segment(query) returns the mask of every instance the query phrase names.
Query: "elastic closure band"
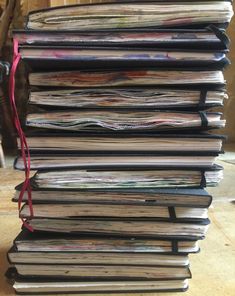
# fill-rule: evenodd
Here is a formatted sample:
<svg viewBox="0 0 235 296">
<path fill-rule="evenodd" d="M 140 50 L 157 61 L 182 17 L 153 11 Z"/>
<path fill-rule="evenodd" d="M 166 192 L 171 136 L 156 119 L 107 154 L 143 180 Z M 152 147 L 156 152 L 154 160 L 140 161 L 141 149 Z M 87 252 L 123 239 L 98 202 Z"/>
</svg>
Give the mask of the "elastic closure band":
<svg viewBox="0 0 235 296">
<path fill-rule="evenodd" d="M 199 115 L 201 119 L 201 127 L 203 128 L 207 128 L 208 126 L 208 120 L 205 112 L 201 111 L 199 111 Z"/>
<path fill-rule="evenodd" d="M 176 218 L 175 207 L 172 206 L 168 207 L 168 208 L 170 219 L 175 220 Z"/>
<path fill-rule="evenodd" d="M 207 28 L 208 30 L 213 32 L 218 39 L 220 40 L 224 47 L 224 49 L 227 49 L 229 45 L 230 42 L 228 37 L 223 29 L 220 29 L 218 28 L 214 25 L 209 25 Z"/>
<path fill-rule="evenodd" d="M 207 90 L 202 90 L 200 93 L 199 103 L 198 104 L 199 108 L 205 107 L 207 95 Z"/>
<path fill-rule="evenodd" d="M 178 241 L 174 240 L 172 242 L 172 252 L 174 253 L 178 253 Z"/>
<path fill-rule="evenodd" d="M 30 179 L 30 154 L 28 146 L 25 135 L 22 129 L 17 109 L 15 99 L 15 76 L 17 68 L 21 58 L 20 54 L 18 50 L 18 41 L 15 39 L 13 39 L 13 60 L 9 78 L 9 97 L 12 111 L 13 115 L 13 119 L 14 125 L 16 129 L 20 140 L 21 154 L 23 160 L 25 171 L 25 179 L 19 196 L 18 203 L 18 209 L 20 212 L 22 205 L 23 197 L 25 193 L 27 193 L 27 197 L 30 213 L 30 218 L 26 219 L 21 218 L 22 222 L 25 227 L 31 231 L 34 229 L 29 225 L 28 221 L 34 216 L 33 209 L 31 190 Z"/>
<path fill-rule="evenodd" d="M 203 169 L 201 172 L 201 179 L 200 186 L 201 188 L 205 188 L 207 185 L 205 174 L 205 172 Z"/>
</svg>

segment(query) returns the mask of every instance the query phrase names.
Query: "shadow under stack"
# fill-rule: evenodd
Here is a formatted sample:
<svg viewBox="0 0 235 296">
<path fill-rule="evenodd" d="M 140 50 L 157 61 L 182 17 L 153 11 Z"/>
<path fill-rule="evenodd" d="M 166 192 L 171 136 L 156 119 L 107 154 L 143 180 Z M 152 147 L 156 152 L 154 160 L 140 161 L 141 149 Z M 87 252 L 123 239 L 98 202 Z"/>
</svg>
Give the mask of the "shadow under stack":
<svg viewBox="0 0 235 296">
<path fill-rule="evenodd" d="M 25 30 L 14 31 L 14 38 L 18 40 L 20 53 L 29 70 L 29 98 L 25 129 L 31 157 L 31 169 L 36 173 L 31 179 L 34 214 L 31 218 L 26 193 L 23 198 L 24 204 L 20 211 L 20 216 L 29 220 L 33 233 L 23 228 L 8 254 L 9 260 L 14 268 L 9 269 L 8 276 L 12 279 L 15 291 L 20 294 L 37 295 L 87 293 L 185 291 L 188 287 L 190 275 L 188 254 L 199 252 L 198 240 L 204 239 L 209 224 L 208 211 L 212 198 L 204 188 L 217 185 L 223 177 L 223 168 L 215 164 L 215 160 L 222 150 L 223 136 L 208 132 L 225 126 L 222 114 L 210 109 L 222 105 L 226 98 L 225 83 L 222 71 L 228 62 L 226 56 L 229 41 L 224 31 L 232 16 L 232 7 L 230 1 L 172 1 L 168 3 L 157 1 L 128 1 L 124 3 L 92 4 L 61 7 L 33 12 L 29 14 Z M 15 162 L 15 169 L 24 170 L 24 161 L 20 155 Z M 13 200 L 18 201 L 22 183 L 16 187 L 16 193 Z"/>
</svg>

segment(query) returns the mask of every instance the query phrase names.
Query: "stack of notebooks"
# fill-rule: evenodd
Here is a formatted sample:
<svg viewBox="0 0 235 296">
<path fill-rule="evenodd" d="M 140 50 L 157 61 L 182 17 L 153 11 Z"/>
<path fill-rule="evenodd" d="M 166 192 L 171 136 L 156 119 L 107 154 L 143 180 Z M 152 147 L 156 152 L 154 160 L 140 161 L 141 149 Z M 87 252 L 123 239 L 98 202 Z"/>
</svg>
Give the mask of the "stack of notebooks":
<svg viewBox="0 0 235 296">
<path fill-rule="evenodd" d="M 29 13 L 25 30 L 14 31 L 14 36 L 19 43 L 20 54 L 28 68 L 29 96 L 25 127 L 31 158 L 31 170 L 36 172 L 31 179 L 33 210 L 32 214 L 26 193 L 23 197 L 23 205 L 20 210 L 20 217 L 27 220 L 34 231 L 22 230 L 8 254 L 9 260 L 12 266 L 7 275 L 12 280 L 15 291 L 20 294 L 33 295 L 96 293 L 183 291 L 187 289 L 190 274 L 188 254 L 199 252 L 198 240 L 205 238 L 209 223 L 208 211 L 212 198 L 204 188 L 217 185 L 223 177 L 223 168 L 215 163 L 216 157 L 222 152 L 223 136 L 214 134 L 215 129 L 223 128 L 226 122 L 214 107 L 220 107 L 227 98 L 223 69 L 229 62 L 226 57 L 229 41 L 224 31 L 233 14 L 230 1 L 165 1 L 118 1 L 114 3 L 79 5 L 54 8 Z M 24 170 L 25 160 L 19 155 L 15 162 L 15 169 Z M 22 184 L 18 184 L 13 201 L 19 201 Z"/>
</svg>

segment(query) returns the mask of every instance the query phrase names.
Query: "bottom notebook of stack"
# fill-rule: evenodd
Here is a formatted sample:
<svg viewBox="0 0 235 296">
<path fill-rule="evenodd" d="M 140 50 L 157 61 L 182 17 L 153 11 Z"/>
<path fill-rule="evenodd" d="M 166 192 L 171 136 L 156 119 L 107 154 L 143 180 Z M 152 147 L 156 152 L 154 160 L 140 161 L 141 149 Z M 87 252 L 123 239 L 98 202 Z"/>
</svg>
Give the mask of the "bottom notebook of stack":
<svg viewBox="0 0 235 296">
<path fill-rule="evenodd" d="M 129 292 L 133 293 L 148 292 L 182 292 L 188 289 L 188 280 L 176 280 L 168 281 L 164 280 L 146 281 L 91 281 L 65 280 L 54 280 L 50 281 L 46 280 L 35 279 L 31 280 L 23 280 L 19 279 L 15 281 L 13 286 L 17 294 L 28 295 L 48 295 L 48 296 L 53 294 L 58 295 L 60 294 L 65 295 L 79 294 L 96 293 L 125 293 Z"/>
<path fill-rule="evenodd" d="M 58 234 L 52 233 L 48 234 L 37 232 L 33 233 L 23 230 L 16 239 L 13 246 L 8 253 L 8 258 L 12 267 L 8 270 L 7 277 L 11 280 L 16 293 L 27 295 L 37 295 L 86 293 L 93 292 L 101 293 L 118 292 L 135 292 L 182 291 L 186 290 L 188 286 L 188 279 L 192 277 L 189 268 L 189 264 L 188 253 L 198 253 L 199 249 L 197 241 L 190 240 L 139 238 L 125 238 L 93 236 L 79 236 L 72 234 Z"/>
</svg>

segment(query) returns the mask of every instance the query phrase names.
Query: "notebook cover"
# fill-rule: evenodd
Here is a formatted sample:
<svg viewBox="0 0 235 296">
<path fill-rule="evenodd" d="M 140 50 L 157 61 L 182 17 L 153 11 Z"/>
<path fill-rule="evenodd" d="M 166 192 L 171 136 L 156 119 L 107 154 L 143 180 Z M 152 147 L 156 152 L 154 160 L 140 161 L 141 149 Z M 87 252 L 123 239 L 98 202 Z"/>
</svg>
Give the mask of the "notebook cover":
<svg viewBox="0 0 235 296">
<path fill-rule="evenodd" d="M 53 71 L 57 71 L 65 69 L 68 70 L 72 70 L 107 69 L 116 69 L 120 68 L 126 69 L 135 68 L 144 69 L 148 66 L 148 69 L 158 68 L 160 70 L 168 70 L 172 69 L 176 70 L 179 69 L 192 71 L 195 70 L 223 70 L 226 66 L 230 64 L 229 58 L 225 57 L 218 61 L 202 61 L 198 60 L 194 61 L 177 61 L 172 59 L 166 60 L 162 60 L 160 59 L 157 61 L 151 58 L 143 59 L 142 60 L 139 55 L 134 58 L 133 56 L 127 59 L 126 58 L 120 59 L 107 59 L 107 57 L 97 59 L 95 58 L 90 59 L 86 58 L 82 59 L 65 59 L 35 58 L 23 58 L 22 60 L 26 62 L 33 71 L 37 71 L 48 70 L 53 69 Z M 141 50 L 140 53 L 141 56 Z"/>
<path fill-rule="evenodd" d="M 132 171 L 139 170 L 137 171 L 146 170 L 173 170 L 185 170 L 189 171 L 193 170 L 194 171 L 198 171 L 202 172 L 202 175 L 206 171 L 216 171 L 223 170 L 223 167 L 217 164 L 215 164 L 211 166 L 201 167 L 196 167 L 190 166 L 192 167 L 178 166 L 173 167 L 171 166 L 153 166 L 149 167 L 148 165 L 144 166 L 136 166 L 134 167 L 126 165 L 127 166 L 110 166 L 107 170 L 107 166 L 99 166 L 99 168 L 92 169 L 88 169 L 84 168 L 88 171 L 93 171 L 91 170 L 98 171 Z M 44 172 L 59 171 L 68 171 L 71 169 L 57 168 L 55 169 L 47 169 L 43 170 Z M 82 166 L 81 168 L 80 166 L 78 170 L 82 170 Z M 74 167 L 73 170 L 76 170 L 76 167 Z"/>
<path fill-rule="evenodd" d="M 48 137 L 80 137 L 78 136 L 87 137 L 102 137 L 113 138 L 119 137 L 123 138 L 138 137 L 136 138 L 146 137 L 146 132 L 137 132 L 129 131 L 128 134 L 124 134 L 119 132 L 118 131 L 114 133 L 104 132 L 101 131 L 97 133 L 88 132 L 68 131 L 70 132 L 60 131 L 56 130 L 52 132 L 51 130 L 39 129 L 30 129 L 26 130 L 25 135 L 26 133 L 26 137 L 41 137 L 39 136 Z M 148 137 L 160 138 L 158 137 L 167 138 L 171 138 L 169 137 L 176 138 L 174 137 L 179 138 L 177 137 L 184 138 L 191 138 L 195 139 L 196 138 L 217 139 L 226 140 L 228 136 L 218 134 L 204 133 L 191 133 L 187 132 L 181 133 L 177 132 L 173 133 L 171 132 L 173 131 L 161 132 L 152 131 L 147 134 L 147 138 Z"/>
</svg>

